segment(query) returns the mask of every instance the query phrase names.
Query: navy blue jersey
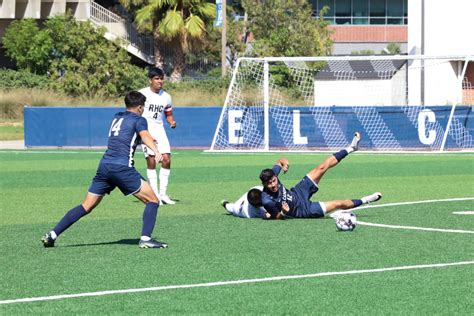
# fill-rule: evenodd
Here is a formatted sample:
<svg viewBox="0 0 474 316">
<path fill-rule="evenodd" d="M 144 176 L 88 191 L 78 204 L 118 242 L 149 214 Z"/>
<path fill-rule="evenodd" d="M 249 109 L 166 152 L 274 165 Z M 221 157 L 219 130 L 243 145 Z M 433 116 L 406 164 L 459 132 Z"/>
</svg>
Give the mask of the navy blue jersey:
<svg viewBox="0 0 474 316">
<path fill-rule="evenodd" d="M 100 163 L 117 164 L 132 167 L 134 162 L 133 158 L 135 150 L 141 139 L 140 140 L 139 132 L 149 129 L 148 128 L 146 119 L 133 112 L 127 111 L 116 113 L 110 127 L 108 138 L 108 144 L 107 149 Z"/>
<path fill-rule="evenodd" d="M 284 185 L 283 185 L 278 178 L 278 192 L 272 192 L 265 188 L 262 193 L 262 203 L 265 209 L 270 213 L 272 218 L 276 218 L 276 217 L 282 208 L 282 203 L 285 202 L 288 204 L 290 211 L 288 212 L 289 216 L 295 209 L 299 201 L 297 196 L 290 190 L 286 189 Z M 272 169 L 275 173 L 278 176 L 282 168 L 278 165 L 274 165 Z"/>
</svg>

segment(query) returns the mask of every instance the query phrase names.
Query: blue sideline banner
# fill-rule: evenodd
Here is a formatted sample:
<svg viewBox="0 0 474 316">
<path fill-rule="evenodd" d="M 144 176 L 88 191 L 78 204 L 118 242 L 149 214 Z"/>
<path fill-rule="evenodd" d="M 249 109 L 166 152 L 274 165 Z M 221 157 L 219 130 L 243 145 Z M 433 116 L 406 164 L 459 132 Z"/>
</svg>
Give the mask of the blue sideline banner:
<svg viewBox="0 0 474 316">
<path fill-rule="evenodd" d="M 24 107 L 24 121 L 25 147 L 105 147 L 107 143 L 107 137 L 113 115 L 117 112 L 126 110 L 120 107 Z M 209 148 L 222 107 L 174 107 L 173 112 L 178 126 L 173 130 L 165 123 L 167 134 L 172 147 L 184 147 Z"/>
<path fill-rule="evenodd" d="M 326 108 L 317 113 L 308 107 L 293 107 L 271 108 L 269 118 L 270 148 L 302 150 L 316 148 L 336 148 L 347 145 L 354 131 L 361 131 L 364 136 L 361 146 L 365 149 L 382 150 L 439 150 L 452 108 L 451 106 L 413 107 L 386 106 L 374 107 L 345 107 L 340 106 Z M 106 147 L 111 119 L 115 113 L 125 109 L 118 107 L 25 107 L 25 147 Z M 222 107 L 175 107 L 173 111 L 178 127 L 171 130 L 165 122 L 167 132 L 172 148 L 210 148 L 222 109 Z M 219 135 L 223 140 L 223 148 L 259 148 L 263 142 L 263 109 L 257 109 L 257 113 L 244 110 L 228 110 L 223 117 Z M 446 138 L 445 149 L 469 149 L 474 147 L 474 115 L 472 106 L 456 106 L 449 134 Z"/>
</svg>

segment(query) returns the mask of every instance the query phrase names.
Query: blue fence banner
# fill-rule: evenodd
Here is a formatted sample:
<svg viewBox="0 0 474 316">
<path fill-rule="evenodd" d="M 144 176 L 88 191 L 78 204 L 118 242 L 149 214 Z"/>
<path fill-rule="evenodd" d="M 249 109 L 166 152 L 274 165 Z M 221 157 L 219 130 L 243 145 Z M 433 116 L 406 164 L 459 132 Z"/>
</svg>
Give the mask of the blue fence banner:
<svg viewBox="0 0 474 316">
<path fill-rule="evenodd" d="M 113 115 L 126 109 L 119 107 L 25 107 L 24 114 L 25 147 L 107 147 L 107 137 Z M 173 113 L 178 126 L 172 130 L 165 122 L 165 128 L 172 147 L 209 148 L 222 107 L 173 107 Z"/>
</svg>

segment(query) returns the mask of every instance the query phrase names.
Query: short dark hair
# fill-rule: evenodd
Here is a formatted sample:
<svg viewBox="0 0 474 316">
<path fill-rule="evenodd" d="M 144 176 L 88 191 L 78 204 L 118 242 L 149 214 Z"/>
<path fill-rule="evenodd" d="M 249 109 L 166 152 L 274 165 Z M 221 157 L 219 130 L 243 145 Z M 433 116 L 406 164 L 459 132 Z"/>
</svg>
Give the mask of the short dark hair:
<svg viewBox="0 0 474 316">
<path fill-rule="evenodd" d="M 129 108 L 133 108 L 137 107 L 141 105 L 144 105 L 146 101 L 146 97 L 141 93 L 137 91 L 131 91 L 127 93 L 124 99 L 126 107 Z"/>
<path fill-rule="evenodd" d="M 265 169 L 261 171 L 260 176 L 261 183 L 265 185 L 274 175 L 275 177 L 275 172 L 271 169 Z"/>
<path fill-rule="evenodd" d="M 164 78 L 164 72 L 161 68 L 155 67 L 150 67 L 148 70 L 148 78 L 151 79 L 156 76 Z"/>
<path fill-rule="evenodd" d="M 261 198 L 262 192 L 258 189 L 254 188 L 254 189 L 249 190 L 247 194 L 247 199 L 252 206 L 257 207 L 261 207 L 262 205 Z"/>
</svg>

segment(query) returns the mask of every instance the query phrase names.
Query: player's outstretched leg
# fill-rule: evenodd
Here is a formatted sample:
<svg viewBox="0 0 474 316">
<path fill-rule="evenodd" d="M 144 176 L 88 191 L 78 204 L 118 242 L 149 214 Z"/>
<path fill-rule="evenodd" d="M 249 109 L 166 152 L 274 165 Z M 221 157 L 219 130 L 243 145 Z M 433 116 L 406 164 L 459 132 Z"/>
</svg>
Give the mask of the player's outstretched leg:
<svg viewBox="0 0 474 316">
<path fill-rule="evenodd" d="M 323 202 L 325 206 L 326 210 L 326 214 L 330 213 L 337 210 L 347 210 L 355 208 L 360 206 L 364 204 L 369 204 L 377 201 L 381 199 L 382 197 L 382 193 L 378 192 L 376 192 L 368 196 L 362 197 L 361 199 L 345 200 L 337 200 L 333 201 Z"/>
<path fill-rule="evenodd" d="M 351 143 L 348 147 L 337 152 L 327 158 L 318 166 L 312 170 L 307 174 L 311 179 L 317 183 L 319 183 L 320 179 L 322 178 L 326 171 L 335 166 L 343 159 L 348 155 L 353 152 L 359 150 L 359 143 L 361 139 L 361 134 L 355 131 L 353 139 Z"/>
<path fill-rule="evenodd" d="M 41 240 L 44 247 L 54 247 L 54 243 L 58 236 L 81 218 L 91 212 L 101 201 L 103 197 L 88 192 L 85 199 L 84 199 L 83 203 L 69 210 L 52 230 L 44 235 Z"/>
</svg>

